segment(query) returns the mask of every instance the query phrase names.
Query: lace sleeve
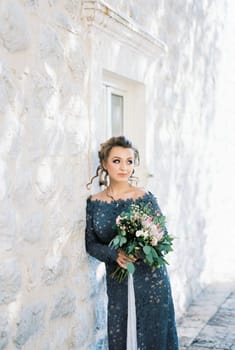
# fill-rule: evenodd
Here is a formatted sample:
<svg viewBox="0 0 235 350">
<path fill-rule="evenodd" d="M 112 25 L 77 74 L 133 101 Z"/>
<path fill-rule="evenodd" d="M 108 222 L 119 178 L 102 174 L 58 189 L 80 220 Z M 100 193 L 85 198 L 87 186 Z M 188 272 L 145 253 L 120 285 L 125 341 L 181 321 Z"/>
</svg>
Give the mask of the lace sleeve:
<svg viewBox="0 0 235 350">
<path fill-rule="evenodd" d="M 151 200 L 151 201 L 153 208 L 159 211 L 160 211 L 161 214 L 164 215 L 161 210 L 160 206 L 159 206 L 157 198 L 150 192 L 149 192 Z M 164 226 L 164 235 L 168 235 L 168 231 L 166 226 Z"/>
<path fill-rule="evenodd" d="M 87 200 L 86 215 L 86 227 L 85 231 L 86 249 L 89 254 L 99 260 L 103 262 L 107 262 L 116 261 L 118 255 L 117 251 L 106 244 L 100 242 L 100 241 L 95 232 L 95 230 L 93 224 L 93 211 L 92 204 L 90 199 Z"/>
</svg>

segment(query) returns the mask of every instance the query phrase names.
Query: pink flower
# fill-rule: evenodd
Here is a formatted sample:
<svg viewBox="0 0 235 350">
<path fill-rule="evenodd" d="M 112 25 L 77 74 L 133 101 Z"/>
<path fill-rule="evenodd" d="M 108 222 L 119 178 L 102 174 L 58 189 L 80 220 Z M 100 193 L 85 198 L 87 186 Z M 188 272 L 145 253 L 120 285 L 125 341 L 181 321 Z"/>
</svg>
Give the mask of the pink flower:
<svg viewBox="0 0 235 350">
<path fill-rule="evenodd" d="M 119 225 L 120 223 L 120 218 L 121 220 L 120 214 L 116 219 L 116 225 Z"/>
<path fill-rule="evenodd" d="M 145 216 L 141 222 L 143 226 L 143 227 L 148 228 L 152 225 L 153 221 L 151 217 Z"/>
<path fill-rule="evenodd" d="M 155 236 L 159 235 L 158 234 L 158 230 L 156 225 L 152 224 L 150 227 L 150 233 Z"/>
<path fill-rule="evenodd" d="M 153 225 L 155 224 L 151 225 L 150 230 L 151 234 L 155 237 L 156 237 L 158 241 L 161 240 L 162 236 L 163 238 L 163 231 L 160 225 L 159 224 L 155 225 Z"/>
<path fill-rule="evenodd" d="M 157 246 L 158 240 L 156 236 L 153 236 L 152 238 L 151 245 L 153 246 Z"/>
<path fill-rule="evenodd" d="M 159 241 L 160 240 L 161 240 L 163 236 L 164 233 L 162 229 L 160 232 L 159 231 L 157 237 Z"/>
</svg>

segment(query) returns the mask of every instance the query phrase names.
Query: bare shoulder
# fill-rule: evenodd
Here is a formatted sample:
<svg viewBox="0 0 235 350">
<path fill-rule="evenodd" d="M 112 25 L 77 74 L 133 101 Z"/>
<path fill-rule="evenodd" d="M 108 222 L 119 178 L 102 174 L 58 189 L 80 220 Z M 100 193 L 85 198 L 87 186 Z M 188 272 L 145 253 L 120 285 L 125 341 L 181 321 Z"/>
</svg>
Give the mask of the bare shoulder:
<svg viewBox="0 0 235 350">
<path fill-rule="evenodd" d="M 105 191 L 102 191 L 98 193 L 91 196 L 91 200 L 94 201 L 94 200 L 98 200 L 102 201 L 105 200 Z"/>
<path fill-rule="evenodd" d="M 138 187 L 136 187 L 135 190 L 134 197 L 136 198 L 144 196 L 147 192 L 144 188 Z"/>
</svg>

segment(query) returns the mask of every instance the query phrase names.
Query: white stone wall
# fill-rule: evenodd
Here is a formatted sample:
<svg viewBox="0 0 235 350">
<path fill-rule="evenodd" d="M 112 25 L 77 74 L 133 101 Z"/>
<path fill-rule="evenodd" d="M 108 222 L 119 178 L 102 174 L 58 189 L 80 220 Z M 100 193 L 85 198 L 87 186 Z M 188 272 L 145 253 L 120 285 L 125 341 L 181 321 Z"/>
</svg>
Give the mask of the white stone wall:
<svg viewBox="0 0 235 350">
<path fill-rule="evenodd" d="M 89 126 L 87 96 L 87 71 L 86 34 L 80 23 L 80 1 L 58 1 L 2 0 L 0 4 L 0 146 L 1 154 L 0 175 L 0 349 L 88 349 L 93 337 L 93 329 L 94 311 L 91 296 L 93 292 L 90 281 L 87 258 L 84 247 L 84 224 L 85 202 L 87 191 L 85 187 L 88 177 L 89 147 Z"/>
<path fill-rule="evenodd" d="M 0 5 L 0 242 L 0 349 L 48 350 L 61 349 L 106 349 L 106 303 L 103 265 L 87 257 L 84 247 L 85 200 L 88 194 L 85 185 L 96 162 L 95 146 L 104 136 L 99 116 L 93 118 L 92 109 L 100 104 L 100 75 L 105 61 L 111 70 L 134 76 L 128 67 L 133 61 L 133 51 L 125 49 L 120 50 L 120 62 L 115 62 L 105 54 L 107 38 L 107 32 L 103 43 L 101 33 L 95 47 L 97 62 L 91 60 L 91 38 L 81 14 L 82 1 L 77 0 L 1 0 Z M 170 272 L 178 317 L 201 287 L 200 277 L 203 270 L 205 253 L 204 246 L 206 234 L 207 192 L 210 188 L 207 143 L 213 121 L 216 68 L 219 52 L 218 42 L 223 14 L 223 2 L 207 1 L 159 1 L 109 1 L 111 5 L 140 24 L 148 31 L 164 40 L 169 48 L 168 54 L 149 66 L 144 58 L 136 58 L 135 65 L 138 70 L 138 79 L 146 84 L 146 160 L 148 168 L 155 176 L 147 185 L 157 194 L 161 206 L 168 218 L 168 230 L 178 237 L 171 259 Z M 91 81 L 91 69 L 94 74 Z"/>
<path fill-rule="evenodd" d="M 169 219 L 169 231 L 177 236 L 175 247 L 176 254 L 172 255 L 170 270 L 177 311 L 180 315 L 190 301 L 197 296 L 203 286 L 202 277 L 208 252 L 206 242 L 209 229 L 208 215 L 212 204 L 209 200 L 210 196 L 212 176 L 211 159 L 214 150 L 211 143 L 214 128 L 216 83 L 221 51 L 221 36 L 225 12 L 225 2 L 214 1 L 200 2 L 185 1 L 165 1 L 162 11 L 158 33 L 165 40 L 169 48 L 168 59 L 163 64 L 163 74 L 158 88 L 157 103 L 155 144 L 158 161 L 154 167 L 159 181 L 158 192 Z"/>
<path fill-rule="evenodd" d="M 212 166 L 213 164 L 212 184 L 210 194 L 210 210 L 208 214 L 209 227 L 207 238 L 207 247 L 206 266 L 203 278 L 208 282 L 234 281 L 235 275 L 235 261 L 234 248 L 235 244 L 234 227 L 235 187 L 234 181 L 235 175 L 235 144 L 234 133 L 235 125 L 233 116 L 234 112 L 235 70 L 235 24 L 234 20 L 235 14 L 235 4 L 233 0 L 228 0 L 227 4 L 226 19 L 222 35 L 221 44 L 221 57 L 218 69 L 216 99 L 216 114 L 215 127 L 212 133 L 211 142 L 211 148 L 213 149 Z"/>
</svg>

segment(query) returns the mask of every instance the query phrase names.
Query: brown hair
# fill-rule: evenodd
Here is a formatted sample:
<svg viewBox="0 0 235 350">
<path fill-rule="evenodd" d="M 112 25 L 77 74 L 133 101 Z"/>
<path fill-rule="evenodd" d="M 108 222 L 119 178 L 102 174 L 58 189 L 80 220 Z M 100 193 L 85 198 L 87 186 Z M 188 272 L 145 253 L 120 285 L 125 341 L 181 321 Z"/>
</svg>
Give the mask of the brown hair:
<svg viewBox="0 0 235 350">
<path fill-rule="evenodd" d="M 140 159 L 138 150 L 133 146 L 131 141 L 129 140 L 124 136 L 120 136 L 116 137 L 112 137 L 105 142 L 100 145 L 100 150 L 98 151 L 98 155 L 100 163 L 96 170 L 96 174 L 92 177 L 90 181 L 87 185 L 87 188 L 89 188 L 95 178 L 98 177 L 99 179 L 99 185 L 102 186 L 108 186 L 108 174 L 106 170 L 104 169 L 103 165 L 107 160 L 111 150 L 114 147 L 118 147 L 129 148 L 133 150 L 134 152 L 134 164 L 135 166 L 139 165 L 139 161 Z M 132 176 L 130 177 L 130 181 L 136 180 L 132 173 Z"/>
</svg>

